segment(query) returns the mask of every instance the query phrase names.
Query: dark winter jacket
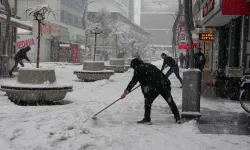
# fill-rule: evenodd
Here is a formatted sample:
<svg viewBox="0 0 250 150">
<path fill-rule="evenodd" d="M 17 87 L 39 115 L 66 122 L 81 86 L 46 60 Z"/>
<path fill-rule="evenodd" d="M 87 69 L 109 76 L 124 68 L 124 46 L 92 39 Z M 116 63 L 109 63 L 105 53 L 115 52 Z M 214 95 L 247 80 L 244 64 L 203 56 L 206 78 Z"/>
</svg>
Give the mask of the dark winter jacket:
<svg viewBox="0 0 250 150">
<path fill-rule="evenodd" d="M 19 50 L 15 56 L 14 60 L 15 58 L 15 62 L 16 60 L 18 62 L 24 60 L 22 59 L 27 59 L 25 60 L 30 61 L 28 57 L 27 58 L 27 53 L 30 49 L 29 45 L 28 47 L 26 47 L 22 49 Z"/>
<path fill-rule="evenodd" d="M 204 54 L 200 52 L 198 52 L 194 55 L 195 63 L 195 68 L 202 69 L 203 69 L 206 61 Z"/>
<path fill-rule="evenodd" d="M 143 63 L 136 67 L 134 71 L 134 75 L 132 79 L 128 85 L 126 89 L 126 91 L 130 92 L 135 85 L 136 85 L 138 81 L 142 87 L 149 86 L 154 88 L 161 87 L 162 87 L 163 83 L 165 85 L 169 85 L 170 87 L 170 82 L 162 72 L 155 66 L 151 64 L 145 63 Z"/>
<path fill-rule="evenodd" d="M 185 57 L 186 68 L 189 68 L 190 56 L 189 54 L 186 54 Z"/>
<path fill-rule="evenodd" d="M 171 57 L 167 56 L 163 61 L 163 65 L 162 66 L 161 71 L 163 71 L 166 65 L 170 67 L 178 67 L 178 66 L 175 60 Z"/>
<path fill-rule="evenodd" d="M 179 57 L 180 63 L 183 63 L 185 59 L 185 57 L 182 53 Z"/>
</svg>

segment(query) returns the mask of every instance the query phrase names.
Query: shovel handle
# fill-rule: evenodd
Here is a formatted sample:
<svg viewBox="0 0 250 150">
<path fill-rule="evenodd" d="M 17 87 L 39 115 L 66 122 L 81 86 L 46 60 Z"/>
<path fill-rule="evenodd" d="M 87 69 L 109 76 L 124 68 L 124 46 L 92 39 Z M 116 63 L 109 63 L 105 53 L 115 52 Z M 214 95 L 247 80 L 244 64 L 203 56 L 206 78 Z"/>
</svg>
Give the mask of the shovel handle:
<svg viewBox="0 0 250 150">
<path fill-rule="evenodd" d="M 120 100 L 122 99 L 120 98 L 118 99 L 103 109 L 94 115 L 93 117 L 95 117 L 102 112 L 114 104 Z M 140 85 L 130 91 L 127 95 L 131 93 L 133 91 L 140 87 Z"/>
</svg>

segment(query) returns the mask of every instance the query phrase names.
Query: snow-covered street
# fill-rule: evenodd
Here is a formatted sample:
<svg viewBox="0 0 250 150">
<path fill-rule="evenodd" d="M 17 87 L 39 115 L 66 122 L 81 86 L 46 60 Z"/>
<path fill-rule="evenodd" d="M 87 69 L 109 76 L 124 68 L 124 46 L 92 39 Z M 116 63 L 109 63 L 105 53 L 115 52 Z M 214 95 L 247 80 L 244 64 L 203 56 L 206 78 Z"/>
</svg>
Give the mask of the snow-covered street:
<svg viewBox="0 0 250 150">
<path fill-rule="evenodd" d="M 18 150 L 79 150 L 83 149 L 90 150 L 164 150 L 205 150 L 214 149 L 223 150 L 221 149 L 243 150 L 250 149 L 250 136 L 243 136 L 227 134 L 203 134 L 199 131 L 196 121 L 192 121 L 186 122 L 180 125 L 174 123 L 174 119 L 169 107 L 162 97 L 158 97 L 154 103 L 152 109 L 152 125 L 139 125 L 135 122 L 142 119 L 144 111 L 144 100 L 140 89 L 138 89 L 96 117 L 98 118 L 95 122 L 91 118 L 94 114 L 114 101 L 120 96 L 132 77 L 133 69 L 123 74 L 116 74 L 109 80 L 105 80 L 93 82 L 79 82 L 73 71 L 82 69 L 82 65 L 77 66 L 75 65 L 55 63 L 42 63 L 40 67 L 47 66 L 52 67 L 56 69 L 57 82 L 62 83 L 72 84 L 74 91 L 68 94 L 62 103 L 66 105 L 40 106 L 18 106 L 9 101 L 4 92 L 0 92 L 0 150 L 7 150 L 11 149 Z M 201 99 L 201 107 L 212 110 L 227 112 L 244 113 L 239 103 L 223 100 L 219 102 L 215 100 Z M 174 75 L 170 77 L 172 85 L 172 94 L 181 112 L 182 90 L 179 88 L 180 84 Z M 16 79 L 2 79 L 0 84 Z M 162 61 L 154 62 L 155 65 L 160 66 Z M 26 66 L 31 66 L 27 63 Z"/>
</svg>

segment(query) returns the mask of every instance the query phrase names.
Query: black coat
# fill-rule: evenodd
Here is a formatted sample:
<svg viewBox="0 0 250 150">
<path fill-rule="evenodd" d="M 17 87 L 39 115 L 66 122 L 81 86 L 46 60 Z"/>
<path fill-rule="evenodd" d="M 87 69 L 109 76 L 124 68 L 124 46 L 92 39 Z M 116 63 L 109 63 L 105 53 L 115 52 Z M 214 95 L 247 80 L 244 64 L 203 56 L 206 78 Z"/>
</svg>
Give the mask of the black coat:
<svg viewBox="0 0 250 150">
<path fill-rule="evenodd" d="M 171 84 L 167 77 L 155 66 L 151 64 L 145 63 L 144 64 L 140 64 L 139 66 L 135 68 L 133 77 L 129 84 L 128 85 L 126 89 L 126 91 L 130 92 L 135 85 L 136 85 L 138 81 L 142 87 L 149 86 L 158 89 L 162 87 L 164 85 L 166 85 L 170 87 L 170 83 Z"/>
<path fill-rule="evenodd" d="M 185 59 L 185 56 L 184 55 L 180 55 L 179 58 L 180 62 L 183 63 Z"/>
<path fill-rule="evenodd" d="M 195 67 L 200 69 L 204 68 L 204 67 L 206 60 L 204 54 L 200 52 L 199 52 L 194 55 L 195 63 Z"/>
<path fill-rule="evenodd" d="M 25 60 L 30 61 L 28 57 L 27 56 L 27 52 L 29 51 L 27 47 L 26 48 L 20 49 L 15 56 L 14 60 L 15 58 L 15 62 L 16 60 L 18 62 L 24 60 L 22 59 L 27 59 Z"/>
<path fill-rule="evenodd" d="M 167 56 L 163 61 L 163 65 L 162 66 L 161 71 L 163 71 L 166 65 L 170 67 L 178 67 L 178 66 L 175 60 L 171 57 Z"/>
</svg>

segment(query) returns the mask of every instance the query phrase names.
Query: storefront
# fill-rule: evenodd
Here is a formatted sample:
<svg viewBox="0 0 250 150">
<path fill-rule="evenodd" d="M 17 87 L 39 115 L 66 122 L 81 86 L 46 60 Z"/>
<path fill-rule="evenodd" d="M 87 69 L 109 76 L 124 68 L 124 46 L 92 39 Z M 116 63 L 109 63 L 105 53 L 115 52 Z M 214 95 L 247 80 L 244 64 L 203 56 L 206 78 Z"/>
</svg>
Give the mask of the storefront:
<svg viewBox="0 0 250 150">
<path fill-rule="evenodd" d="M 208 91 L 206 90 L 217 87 L 208 87 L 217 83 L 214 83 L 226 78 L 229 80 L 242 77 L 243 74 L 244 60 L 245 59 L 243 53 L 246 49 L 244 38 L 245 40 L 244 34 L 245 30 L 243 30 L 247 24 L 243 21 L 247 19 L 240 15 L 242 15 L 247 12 L 241 12 L 246 10 L 245 7 L 249 7 L 249 5 L 246 1 L 238 0 L 233 0 L 229 3 L 225 0 L 204 0 L 200 6 L 200 12 L 201 16 L 200 23 L 203 28 L 204 29 L 199 32 L 204 34 L 209 33 L 213 36 L 213 40 L 208 40 L 204 39 L 200 42 L 207 61 L 205 66 L 203 80 L 203 95 L 217 96 L 222 94 L 217 92 L 219 91 L 214 90 Z M 237 93 L 237 84 L 229 87 L 228 81 L 224 83 L 224 86 L 220 81 L 220 90 L 224 90 L 224 94 L 227 93 L 233 93 L 229 90 L 236 92 Z M 229 94 L 230 99 L 232 97 L 237 97 L 234 95 L 232 96 Z M 220 75 L 224 76 L 223 79 L 219 77 Z M 236 87 L 235 89 L 230 89 L 230 87 Z M 235 83 L 239 81 L 235 81 Z"/>
<path fill-rule="evenodd" d="M 2 49 L 1 49 L 0 54 L 0 58 L 1 64 L 9 64 L 7 65 L 1 65 L 0 70 L 0 75 L 3 75 L 13 66 L 14 62 L 14 57 L 16 53 L 17 48 L 16 44 L 17 34 L 17 28 L 20 28 L 31 31 L 32 30 L 32 26 L 29 25 L 24 23 L 21 21 L 15 18 L 11 17 L 9 24 L 10 24 L 9 35 L 9 39 L 7 45 L 8 49 L 7 47 L 6 51 Z M 0 36 L 3 37 L 4 37 L 6 30 L 5 32 L 6 22 L 7 24 L 6 16 L 2 14 L 0 14 Z M 2 40 L 4 39 L 0 38 L 0 47 L 2 48 Z"/>
</svg>

